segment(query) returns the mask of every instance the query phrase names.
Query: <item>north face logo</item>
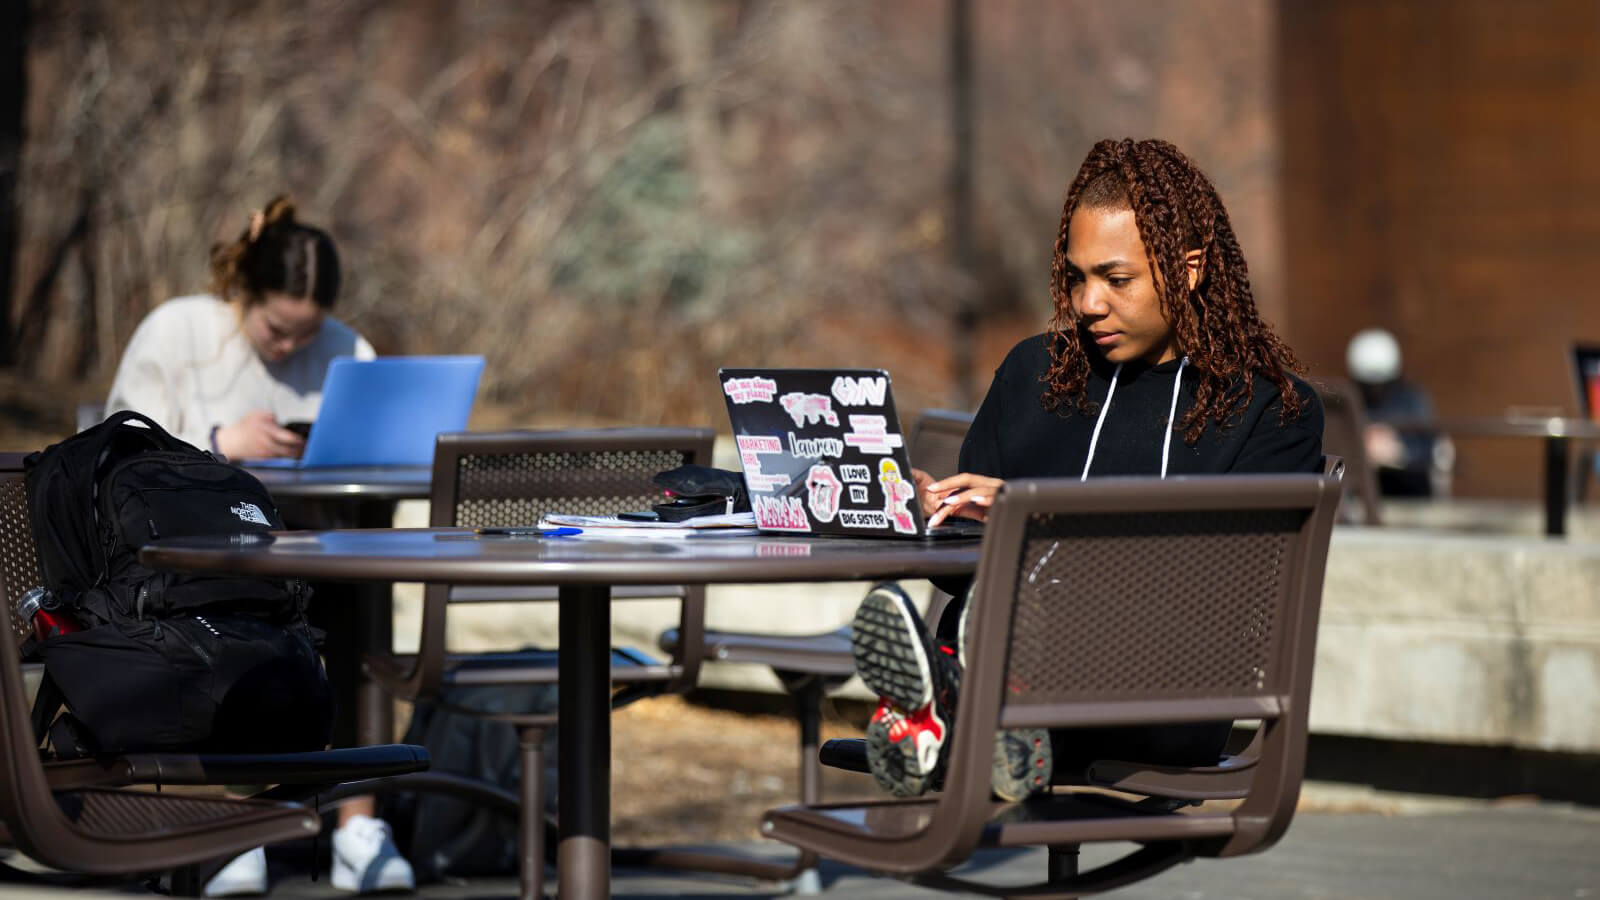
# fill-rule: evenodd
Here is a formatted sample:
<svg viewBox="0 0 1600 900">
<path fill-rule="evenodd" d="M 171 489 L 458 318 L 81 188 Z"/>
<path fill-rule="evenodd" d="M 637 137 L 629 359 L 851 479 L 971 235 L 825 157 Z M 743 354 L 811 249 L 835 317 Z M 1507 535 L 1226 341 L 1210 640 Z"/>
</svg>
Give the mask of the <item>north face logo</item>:
<svg viewBox="0 0 1600 900">
<path fill-rule="evenodd" d="M 271 524 L 261 509 L 253 503 L 242 502 L 238 505 L 229 508 L 236 515 L 243 521 L 254 524 L 265 525 Z"/>
</svg>

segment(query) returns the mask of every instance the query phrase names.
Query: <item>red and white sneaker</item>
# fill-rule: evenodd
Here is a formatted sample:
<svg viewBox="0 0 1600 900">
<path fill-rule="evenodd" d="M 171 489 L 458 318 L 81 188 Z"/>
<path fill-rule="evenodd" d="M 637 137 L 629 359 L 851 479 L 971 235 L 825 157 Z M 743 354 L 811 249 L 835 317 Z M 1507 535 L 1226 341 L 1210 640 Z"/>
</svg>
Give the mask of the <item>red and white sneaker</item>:
<svg viewBox="0 0 1600 900">
<path fill-rule="evenodd" d="M 937 690 L 926 630 L 909 597 L 893 582 L 876 585 L 861 602 L 852 623 L 852 644 L 856 668 L 866 685 L 882 698 L 866 730 L 868 764 L 877 784 L 897 796 L 917 796 L 933 787 L 942 762 L 942 751 L 947 742 L 950 714 L 942 692 Z"/>
</svg>

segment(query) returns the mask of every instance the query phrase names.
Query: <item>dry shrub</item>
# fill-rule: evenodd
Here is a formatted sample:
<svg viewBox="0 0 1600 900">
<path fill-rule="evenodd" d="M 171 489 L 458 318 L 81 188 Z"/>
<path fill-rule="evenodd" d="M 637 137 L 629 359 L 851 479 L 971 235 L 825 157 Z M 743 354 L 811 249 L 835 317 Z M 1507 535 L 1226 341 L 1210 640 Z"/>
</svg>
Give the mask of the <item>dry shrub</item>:
<svg viewBox="0 0 1600 900">
<path fill-rule="evenodd" d="M 765 0 L 456 3 L 443 0 L 260 3 L 241 0 L 36 1 L 29 60 L 30 86 L 18 287 L 23 371 L 104 386 L 133 326 L 157 302 L 204 288 L 207 246 L 240 230 L 250 209 L 284 189 L 339 242 L 348 278 L 338 312 L 387 353 L 478 352 L 489 357 L 484 397 L 544 421 L 721 422 L 714 368 L 751 363 L 889 366 L 905 407 L 950 403 L 951 314 L 975 297 L 996 337 L 982 340 L 978 382 L 1014 338 L 1039 329 L 1047 315 L 1044 282 L 1059 193 L 1087 145 L 1106 129 L 1150 132 L 1170 117 L 1199 159 L 1219 154 L 1219 181 L 1251 187 L 1271 177 L 1271 137 L 1255 126 L 1267 104 L 1265 1 L 1157 4 L 1116 18 L 1094 3 L 975 2 L 979 42 L 978 271 L 960 272 L 949 263 L 946 4 L 940 0 L 778 2 Z M 1241 231 L 1260 225 L 1246 210 Z"/>
</svg>

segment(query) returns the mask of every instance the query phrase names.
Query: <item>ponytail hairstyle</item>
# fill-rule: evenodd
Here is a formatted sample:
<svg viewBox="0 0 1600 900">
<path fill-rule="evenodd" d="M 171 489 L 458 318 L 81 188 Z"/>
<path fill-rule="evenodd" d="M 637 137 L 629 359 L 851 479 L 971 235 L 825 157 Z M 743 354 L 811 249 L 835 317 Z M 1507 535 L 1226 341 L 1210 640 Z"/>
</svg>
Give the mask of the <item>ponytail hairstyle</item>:
<svg viewBox="0 0 1600 900">
<path fill-rule="evenodd" d="M 1078 317 L 1070 299 L 1066 256 L 1070 220 L 1078 209 L 1131 209 L 1152 271 L 1160 275 L 1160 308 L 1198 378 L 1195 404 L 1176 425 L 1192 445 L 1210 423 L 1222 427 L 1249 407 L 1255 375 L 1279 387 L 1283 422 L 1299 417 L 1303 404 L 1288 375 L 1301 367 L 1290 349 L 1259 316 L 1252 294 L 1245 260 L 1220 197 L 1208 177 L 1172 144 L 1160 140 L 1102 140 L 1093 147 L 1067 191 L 1054 249 L 1050 285 L 1055 311 L 1049 330 L 1051 365 L 1042 379 L 1047 385 L 1041 400 L 1045 409 L 1090 408 L 1086 388 L 1090 367 Z M 1194 288 L 1189 288 L 1186 253 L 1201 250 L 1201 274 Z"/>
<path fill-rule="evenodd" d="M 295 206 L 287 195 L 280 195 L 252 215 L 248 226 L 235 241 L 213 245 L 210 256 L 213 292 L 225 301 L 238 303 L 245 308 L 261 303 L 269 293 L 279 293 L 296 298 L 309 298 L 324 310 L 332 308 L 338 295 L 341 277 L 339 259 L 331 238 L 323 230 L 295 222 Z"/>
</svg>

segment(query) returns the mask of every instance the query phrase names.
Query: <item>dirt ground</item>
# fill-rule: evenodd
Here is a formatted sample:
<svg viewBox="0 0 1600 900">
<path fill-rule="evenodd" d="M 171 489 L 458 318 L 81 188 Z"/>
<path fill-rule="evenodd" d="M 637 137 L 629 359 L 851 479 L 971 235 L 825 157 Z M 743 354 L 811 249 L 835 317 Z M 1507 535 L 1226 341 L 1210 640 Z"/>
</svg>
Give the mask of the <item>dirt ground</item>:
<svg viewBox="0 0 1600 900">
<path fill-rule="evenodd" d="M 638 701 L 613 716 L 613 837 L 621 845 L 758 840 L 760 816 L 765 810 L 799 801 L 798 720 L 744 703 L 731 709 L 729 697 L 706 698 L 717 705 L 671 696 Z M 864 704 L 849 703 L 842 706 L 825 705 L 822 739 L 861 736 L 867 710 Z M 873 796 L 877 790 L 868 776 L 824 768 L 823 795 L 827 801 Z"/>
</svg>

